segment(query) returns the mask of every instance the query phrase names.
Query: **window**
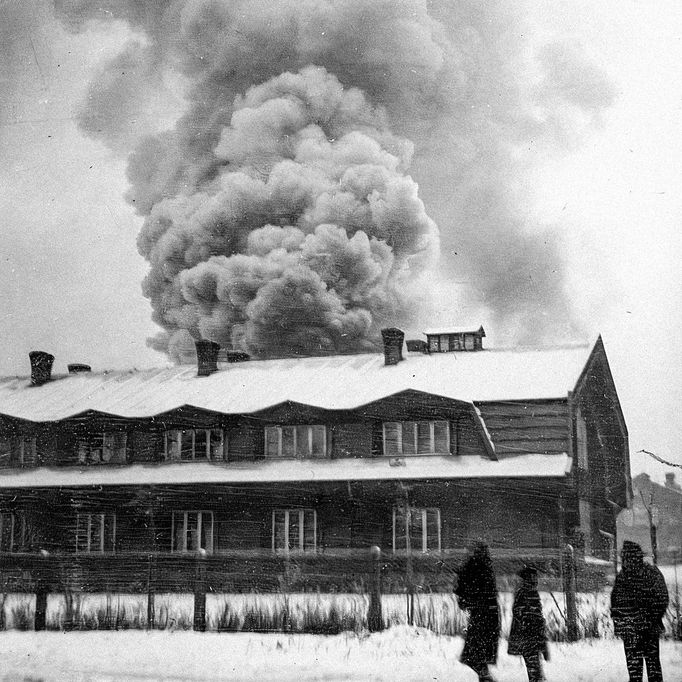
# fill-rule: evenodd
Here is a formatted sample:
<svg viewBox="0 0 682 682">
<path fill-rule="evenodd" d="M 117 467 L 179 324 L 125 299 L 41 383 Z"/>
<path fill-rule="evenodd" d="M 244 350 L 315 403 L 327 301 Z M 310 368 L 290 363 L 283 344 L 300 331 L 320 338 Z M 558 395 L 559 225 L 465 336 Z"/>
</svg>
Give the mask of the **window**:
<svg viewBox="0 0 682 682">
<path fill-rule="evenodd" d="M 173 429 L 165 432 L 164 445 L 164 451 L 165 459 L 172 461 L 188 461 L 200 459 L 206 459 L 212 461 L 224 460 L 225 442 L 223 429 Z"/>
<path fill-rule="evenodd" d="M 2 437 L 0 440 L 0 466 L 10 467 L 13 466 L 35 466 L 37 458 L 36 438 L 32 437 Z"/>
<path fill-rule="evenodd" d="M 317 534 L 316 511 L 311 509 L 287 509 L 285 510 L 274 510 L 272 516 L 272 548 L 274 552 L 282 552 L 299 551 L 316 552 Z"/>
<path fill-rule="evenodd" d="M 425 552 L 441 550 L 441 529 L 440 508 L 416 508 L 415 507 L 393 507 L 393 552 L 402 551 Z"/>
<path fill-rule="evenodd" d="M 36 437 L 21 437 L 16 439 L 17 441 L 17 446 L 18 464 L 21 466 L 36 466 L 37 462 L 37 454 Z"/>
<path fill-rule="evenodd" d="M 104 463 L 121 464 L 126 462 L 126 452 L 127 434 L 124 432 L 103 432 L 99 433 L 94 433 L 77 439 L 76 444 L 79 464 L 100 464 Z"/>
<path fill-rule="evenodd" d="M 102 553 L 115 551 L 116 533 L 116 517 L 115 513 L 78 513 L 76 527 L 76 553 Z"/>
<path fill-rule="evenodd" d="M 178 511 L 173 513 L 172 521 L 171 552 L 195 552 L 201 549 L 209 553 L 213 553 L 214 520 L 212 511 Z"/>
<path fill-rule="evenodd" d="M 0 552 L 16 552 L 27 548 L 28 544 L 28 529 L 25 515 L 20 512 L 0 512 Z"/>
<path fill-rule="evenodd" d="M 445 421 L 409 421 L 405 422 L 387 422 L 383 424 L 384 454 L 389 456 L 436 454 L 449 453 L 450 445 L 449 423 Z"/>
<path fill-rule="evenodd" d="M 274 426 L 265 428 L 265 451 L 266 457 L 278 458 L 309 457 L 325 457 L 327 452 L 326 441 L 326 428 L 322 425 L 295 425 L 290 426 Z"/>
</svg>

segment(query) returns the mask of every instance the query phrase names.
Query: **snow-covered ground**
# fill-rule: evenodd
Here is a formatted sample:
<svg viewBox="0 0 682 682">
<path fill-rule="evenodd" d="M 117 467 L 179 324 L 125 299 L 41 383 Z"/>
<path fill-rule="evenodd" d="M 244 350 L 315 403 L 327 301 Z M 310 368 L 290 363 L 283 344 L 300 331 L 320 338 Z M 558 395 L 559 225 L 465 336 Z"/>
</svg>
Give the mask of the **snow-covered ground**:
<svg viewBox="0 0 682 682">
<path fill-rule="evenodd" d="M 0 633 L 1 680 L 67 680 L 71 681 L 144 680 L 251 680 L 279 682 L 311 680 L 339 681 L 344 680 L 382 681 L 477 680 L 472 671 L 458 662 L 464 640 L 458 637 L 439 636 L 425 629 L 398 626 L 378 634 L 325 636 L 239 633 L 226 634 L 171 631 L 145 633 L 141 631 L 107 632 L 36 633 L 11 631 Z M 551 660 L 544 666 L 548 682 L 620 682 L 627 678 L 622 645 L 618 640 L 593 640 L 570 644 L 550 644 Z M 664 640 L 661 644 L 664 678 L 668 682 L 682 682 L 682 644 Z M 491 669 L 496 680 L 509 682 L 527 680 L 520 658 L 505 655 L 506 645 L 503 641 L 498 665 Z"/>
</svg>

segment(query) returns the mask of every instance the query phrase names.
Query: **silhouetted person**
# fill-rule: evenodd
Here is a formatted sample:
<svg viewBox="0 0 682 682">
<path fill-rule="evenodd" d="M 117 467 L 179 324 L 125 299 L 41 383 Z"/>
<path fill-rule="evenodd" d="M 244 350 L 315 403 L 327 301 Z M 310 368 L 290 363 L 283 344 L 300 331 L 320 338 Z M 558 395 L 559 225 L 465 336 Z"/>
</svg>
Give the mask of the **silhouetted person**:
<svg viewBox="0 0 682 682">
<path fill-rule="evenodd" d="M 668 591 L 663 576 L 657 567 L 644 563 L 642 548 L 634 542 L 625 541 L 621 553 L 622 569 L 616 578 L 611 597 L 611 613 L 614 624 L 615 635 L 623 639 L 627 665 L 631 682 L 641 682 L 643 674 L 643 663 L 646 662 L 647 678 L 650 682 L 662 682 L 662 676 L 659 649 L 659 636 L 663 629 L 662 620 L 668 605 Z"/>
<path fill-rule="evenodd" d="M 526 566 L 519 572 L 522 583 L 515 595 L 512 611 L 512 621 L 508 645 L 508 654 L 522 656 L 526 666 L 529 682 L 537 682 L 543 679 L 541 656 L 547 661 L 549 657 L 545 629 L 545 622 L 537 586 L 537 572 L 534 567 Z"/>
<path fill-rule="evenodd" d="M 480 680 L 491 680 L 488 665 L 496 663 L 500 624 L 496 582 L 491 560 L 487 546 L 480 542 L 459 572 L 458 583 L 455 593 L 458 598 L 460 608 L 468 610 L 470 615 L 461 662 L 470 667 L 478 674 Z"/>
</svg>

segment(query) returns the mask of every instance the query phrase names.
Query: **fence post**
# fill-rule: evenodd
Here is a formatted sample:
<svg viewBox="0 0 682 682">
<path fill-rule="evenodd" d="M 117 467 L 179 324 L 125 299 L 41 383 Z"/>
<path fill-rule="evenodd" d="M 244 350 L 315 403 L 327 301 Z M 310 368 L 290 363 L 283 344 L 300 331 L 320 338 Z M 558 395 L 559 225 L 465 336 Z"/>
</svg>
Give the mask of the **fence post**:
<svg viewBox="0 0 682 682">
<path fill-rule="evenodd" d="M 46 550 L 41 550 L 41 558 L 37 564 L 37 576 L 35 582 L 35 589 L 36 601 L 34 619 L 34 631 L 45 631 L 46 625 L 48 586 L 46 578 L 47 569 L 46 564 L 48 560 L 49 554 Z"/>
<path fill-rule="evenodd" d="M 576 568 L 574 548 L 569 543 L 564 547 L 563 558 L 563 563 L 564 567 L 563 574 L 563 587 L 565 595 L 566 607 L 567 636 L 568 642 L 574 642 L 578 640 L 577 612 L 576 597 Z"/>
<path fill-rule="evenodd" d="M 381 601 L 381 548 L 373 545 L 370 549 L 370 554 L 372 565 L 370 585 L 368 616 L 368 628 L 370 632 L 377 632 L 383 630 L 383 621 Z"/>
<path fill-rule="evenodd" d="M 201 632 L 206 632 L 206 550 L 200 549 L 197 554 L 196 563 L 196 572 L 194 590 L 194 605 L 193 630 Z"/>
<path fill-rule="evenodd" d="M 148 557 L 147 595 L 147 629 L 150 630 L 154 629 L 155 625 L 155 597 L 153 587 L 153 555 L 150 553 Z"/>
</svg>

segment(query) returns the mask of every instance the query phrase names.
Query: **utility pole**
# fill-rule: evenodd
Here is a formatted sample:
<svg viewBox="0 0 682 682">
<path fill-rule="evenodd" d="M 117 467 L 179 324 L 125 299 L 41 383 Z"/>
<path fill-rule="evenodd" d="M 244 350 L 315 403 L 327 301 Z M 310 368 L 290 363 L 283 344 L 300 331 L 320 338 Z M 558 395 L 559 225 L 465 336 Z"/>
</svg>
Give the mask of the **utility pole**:
<svg viewBox="0 0 682 682">
<path fill-rule="evenodd" d="M 654 502 L 653 492 L 649 492 L 649 505 L 645 500 L 642 490 L 640 490 L 640 496 L 648 515 L 649 519 L 650 536 L 652 552 L 652 556 L 654 565 L 657 565 L 658 560 L 657 539 L 658 509 Z"/>
</svg>

